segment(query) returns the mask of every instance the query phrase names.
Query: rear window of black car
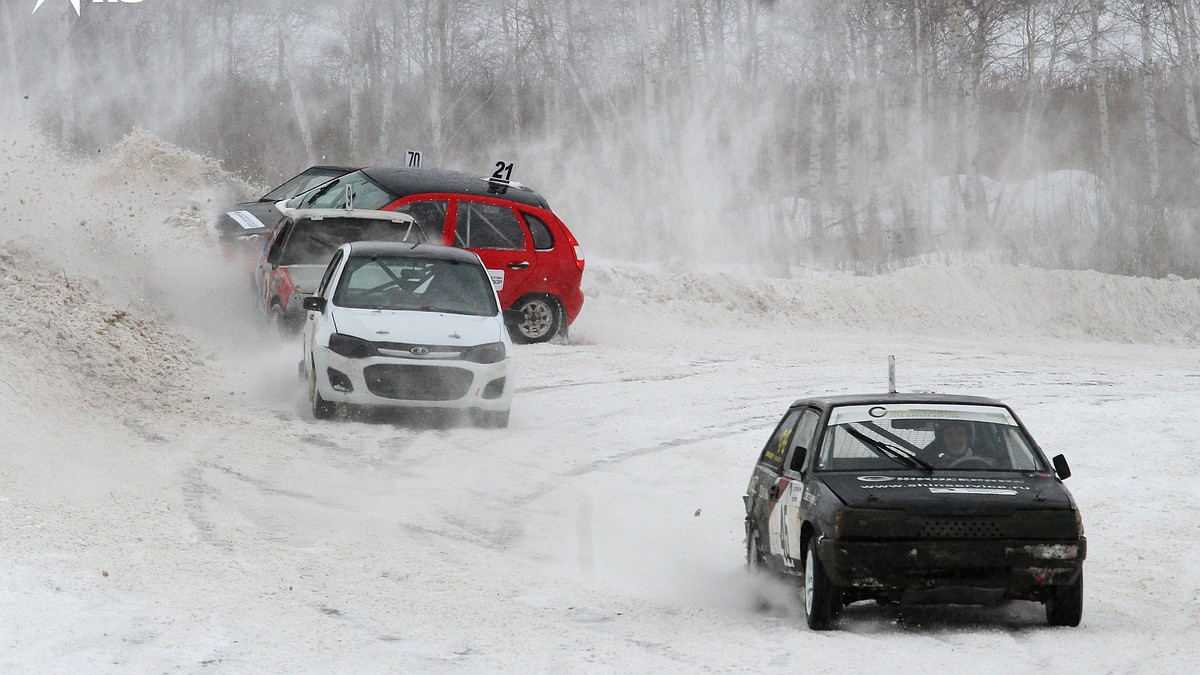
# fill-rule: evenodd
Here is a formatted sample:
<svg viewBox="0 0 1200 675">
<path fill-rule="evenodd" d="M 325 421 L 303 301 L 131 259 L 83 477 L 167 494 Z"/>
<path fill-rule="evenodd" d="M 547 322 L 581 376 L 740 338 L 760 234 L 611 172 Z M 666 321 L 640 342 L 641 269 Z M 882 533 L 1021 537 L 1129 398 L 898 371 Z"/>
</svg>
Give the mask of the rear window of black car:
<svg viewBox="0 0 1200 675">
<path fill-rule="evenodd" d="M 415 225 L 403 222 L 362 218 L 343 218 L 332 217 L 317 219 L 301 219 L 296 221 L 280 254 L 278 265 L 327 264 L 338 247 L 348 242 L 359 241 L 425 242 L 430 241 Z"/>
</svg>

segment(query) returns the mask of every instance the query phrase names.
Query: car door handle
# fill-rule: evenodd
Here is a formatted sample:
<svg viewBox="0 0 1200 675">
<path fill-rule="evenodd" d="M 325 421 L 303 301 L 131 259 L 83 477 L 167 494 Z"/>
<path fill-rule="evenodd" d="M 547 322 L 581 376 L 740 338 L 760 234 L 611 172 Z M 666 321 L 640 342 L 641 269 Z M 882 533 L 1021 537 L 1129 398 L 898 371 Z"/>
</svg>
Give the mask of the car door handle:
<svg viewBox="0 0 1200 675">
<path fill-rule="evenodd" d="M 508 263 L 508 267 L 512 269 L 524 269 L 530 266 L 530 262 L 511 262 L 513 263 Z"/>
</svg>

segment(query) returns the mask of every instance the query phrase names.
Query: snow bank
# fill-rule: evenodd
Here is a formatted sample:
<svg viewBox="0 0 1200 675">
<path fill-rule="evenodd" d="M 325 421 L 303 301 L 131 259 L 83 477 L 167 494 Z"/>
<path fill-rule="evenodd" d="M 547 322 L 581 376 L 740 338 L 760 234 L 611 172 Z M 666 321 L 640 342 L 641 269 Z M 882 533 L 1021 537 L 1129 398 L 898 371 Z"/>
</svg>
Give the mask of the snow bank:
<svg viewBox="0 0 1200 675">
<path fill-rule="evenodd" d="M 206 229 L 210 207 L 223 194 L 238 194 L 248 189 L 244 182 L 222 171 L 216 162 L 171 146 L 145 132 L 134 132 L 111 151 L 94 157 L 66 157 L 28 129 L 9 129 L 0 144 L 0 174 L 11 197 L 0 209 L 0 308 L 6 319 L 0 330 L 0 362 L 9 365 L 5 394 L 15 394 L 11 405 L 33 409 L 90 410 L 136 416 L 190 405 L 210 369 L 204 348 L 188 326 L 236 322 L 237 301 L 245 280 L 229 281 Z"/>
<path fill-rule="evenodd" d="M 40 408 L 53 401 L 71 408 L 89 408 L 108 415 L 125 413 L 139 417 L 179 409 L 192 404 L 196 382 L 203 378 L 206 359 L 198 346 L 161 317 L 134 306 L 122 306 L 109 299 L 95 280 L 77 276 L 36 259 L 27 249 L 11 246 L 0 249 L 0 292 L 5 320 L 0 326 L 0 358 L 11 364 L 20 364 L 22 372 L 8 382 L 15 393 L 19 385 L 21 396 L 16 399 Z"/>
<path fill-rule="evenodd" d="M 999 265 L 929 265 L 907 268 L 882 276 L 831 274 L 802 279 L 749 278 L 727 274 L 665 273 L 611 262 L 590 260 L 585 276 L 585 290 L 591 303 L 604 302 L 648 314 L 667 312 L 692 323 L 735 326 L 749 320 L 812 329 L 854 328 L 872 332 L 912 335 L 1017 337 L 1191 345 L 1200 342 L 1200 281 L 1121 277 L 1086 271 L 1057 271 Z"/>
</svg>

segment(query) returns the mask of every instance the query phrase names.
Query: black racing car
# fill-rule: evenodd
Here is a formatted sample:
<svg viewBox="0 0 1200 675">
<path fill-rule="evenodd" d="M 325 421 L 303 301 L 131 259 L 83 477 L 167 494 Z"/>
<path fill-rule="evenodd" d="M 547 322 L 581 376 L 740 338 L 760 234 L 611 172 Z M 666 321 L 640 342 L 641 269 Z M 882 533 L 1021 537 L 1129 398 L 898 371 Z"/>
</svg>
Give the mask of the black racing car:
<svg viewBox="0 0 1200 675">
<path fill-rule="evenodd" d="M 1062 454 L 1049 462 L 1011 409 L 998 401 L 980 397 L 895 393 L 802 399 L 793 403 L 762 450 L 745 495 L 747 562 L 752 571 L 766 570 L 803 582 L 806 622 L 811 629 L 832 629 L 844 605 L 862 600 L 919 604 L 991 604 L 1013 599 L 1043 602 L 1050 625 L 1077 626 L 1081 620 L 1086 541 L 1078 508 L 1062 482 L 1071 472 Z"/>
<path fill-rule="evenodd" d="M 214 226 L 223 252 L 228 259 L 240 259 L 252 265 L 265 240 L 263 236 L 269 233 L 279 222 L 282 214 L 275 206 L 276 202 L 289 199 L 351 171 L 358 167 L 324 166 L 312 166 L 267 193 L 255 201 L 241 203 L 219 214 Z"/>
</svg>

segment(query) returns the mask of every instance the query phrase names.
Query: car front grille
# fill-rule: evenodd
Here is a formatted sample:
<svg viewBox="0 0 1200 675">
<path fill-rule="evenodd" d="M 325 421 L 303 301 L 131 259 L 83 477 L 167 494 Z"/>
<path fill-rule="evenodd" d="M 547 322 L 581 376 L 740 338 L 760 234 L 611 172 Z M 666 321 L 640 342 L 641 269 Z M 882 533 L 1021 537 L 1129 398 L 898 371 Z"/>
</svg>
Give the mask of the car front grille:
<svg viewBox="0 0 1200 675">
<path fill-rule="evenodd" d="M 384 356 L 415 359 L 461 359 L 467 348 L 462 346 L 388 342 L 373 342 L 374 347 Z"/>
<path fill-rule="evenodd" d="M 447 401 L 461 398 L 467 394 L 473 378 L 473 372 L 460 368 L 432 366 L 379 364 L 366 367 L 363 371 L 368 390 L 376 396 L 392 399 L 428 401 Z"/>
<path fill-rule="evenodd" d="M 932 518 L 921 521 L 917 534 L 918 538 L 941 539 L 1002 539 L 1006 537 L 1006 530 L 1001 523 L 994 519 L 986 518 Z"/>
</svg>

